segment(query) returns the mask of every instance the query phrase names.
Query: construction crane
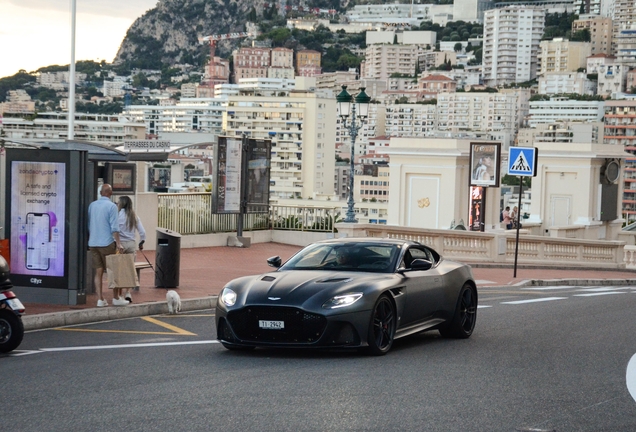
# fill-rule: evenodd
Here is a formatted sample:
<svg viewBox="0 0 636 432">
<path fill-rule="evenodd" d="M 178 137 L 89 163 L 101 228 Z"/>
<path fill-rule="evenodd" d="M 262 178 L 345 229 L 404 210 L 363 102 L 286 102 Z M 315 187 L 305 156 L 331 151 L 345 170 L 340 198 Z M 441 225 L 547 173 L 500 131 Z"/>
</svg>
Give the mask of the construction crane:
<svg viewBox="0 0 636 432">
<path fill-rule="evenodd" d="M 233 33 L 223 34 L 210 35 L 202 38 L 201 41 L 209 43 L 210 47 L 210 62 L 214 58 L 216 45 L 218 41 L 225 40 L 243 38 L 252 36 L 252 34 L 248 32 L 237 32 Z"/>
</svg>

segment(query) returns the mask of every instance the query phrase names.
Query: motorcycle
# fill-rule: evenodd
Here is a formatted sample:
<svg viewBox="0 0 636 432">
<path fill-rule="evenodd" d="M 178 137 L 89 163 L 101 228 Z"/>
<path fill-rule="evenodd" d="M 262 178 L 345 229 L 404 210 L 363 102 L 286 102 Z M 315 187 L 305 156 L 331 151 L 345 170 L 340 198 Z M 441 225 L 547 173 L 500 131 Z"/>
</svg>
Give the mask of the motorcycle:
<svg viewBox="0 0 636 432">
<path fill-rule="evenodd" d="M 24 328 L 21 317 L 25 310 L 24 306 L 12 291 L 13 286 L 9 278 L 10 271 L 9 266 L 4 258 L 0 255 L 0 353 L 7 353 L 17 348 L 22 341 L 24 334 Z"/>
</svg>

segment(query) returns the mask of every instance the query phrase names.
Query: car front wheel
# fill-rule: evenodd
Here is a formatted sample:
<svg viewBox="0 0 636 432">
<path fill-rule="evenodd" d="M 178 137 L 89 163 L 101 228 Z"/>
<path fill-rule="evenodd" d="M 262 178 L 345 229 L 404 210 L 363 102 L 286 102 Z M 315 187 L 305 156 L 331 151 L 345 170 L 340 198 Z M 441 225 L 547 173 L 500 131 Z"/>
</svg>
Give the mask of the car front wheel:
<svg viewBox="0 0 636 432">
<path fill-rule="evenodd" d="M 377 356 L 386 354 L 391 348 L 394 338 L 396 327 L 396 313 L 392 302 L 388 296 L 383 295 L 377 301 L 372 311 L 368 337 L 369 353 Z"/>
<path fill-rule="evenodd" d="M 464 339 L 470 337 L 476 324 L 477 296 L 475 289 L 469 284 L 465 284 L 461 289 L 453 318 L 444 326 L 439 329 L 440 333 L 443 337 Z"/>
</svg>

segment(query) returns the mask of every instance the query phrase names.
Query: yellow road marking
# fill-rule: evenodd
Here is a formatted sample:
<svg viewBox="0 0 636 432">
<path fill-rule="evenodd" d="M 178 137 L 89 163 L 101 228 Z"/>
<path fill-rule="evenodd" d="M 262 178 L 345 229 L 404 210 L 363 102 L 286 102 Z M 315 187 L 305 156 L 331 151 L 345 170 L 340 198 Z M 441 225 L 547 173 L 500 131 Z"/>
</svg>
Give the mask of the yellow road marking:
<svg viewBox="0 0 636 432">
<path fill-rule="evenodd" d="M 92 329 L 70 328 L 66 328 L 61 327 L 57 328 L 53 328 L 52 330 L 70 331 L 81 332 L 107 333 L 114 333 L 135 334 L 158 335 L 174 335 L 174 332 L 161 332 L 139 331 L 117 330 L 106 330 Z"/>
<path fill-rule="evenodd" d="M 151 317 L 142 317 L 142 320 L 149 321 L 147 322 L 153 323 L 160 326 L 172 331 L 177 334 L 183 335 L 187 335 L 196 336 L 196 334 L 187 331 L 180 328 L 163 322 Z"/>
<path fill-rule="evenodd" d="M 141 317 L 141 319 L 164 328 L 171 331 L 167 332 L 138 331 L 124 330 L 113 330 L 91 329 L 72 327 L 62 327 L 54 328 L 53 330 L 71 331 L 80 332 L 109 333 L 139 334 L 152 335 L 173 335 L 196 336 L 196 334 L 150 317 Z"/>
</svg>

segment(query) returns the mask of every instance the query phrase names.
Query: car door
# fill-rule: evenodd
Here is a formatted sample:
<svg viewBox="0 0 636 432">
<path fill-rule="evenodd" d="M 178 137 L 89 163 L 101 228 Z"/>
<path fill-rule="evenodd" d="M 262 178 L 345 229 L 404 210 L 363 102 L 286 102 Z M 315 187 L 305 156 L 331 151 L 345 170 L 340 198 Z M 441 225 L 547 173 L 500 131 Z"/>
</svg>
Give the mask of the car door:
<svg viewBox="0 0 636 432">
<path fill-rule="evenodd" d="M 406 305 L 403 319 L 402 326 L 410 325 L 418 323 L 434 317 L 439 308 L 442 303 L 443 297 L 443 279 L 439 272 L 435 259 L 432 253 L 424 247 L 416 246 L 412 246 L 405 252 L 403 261 L 400 266 L 404 266 L 403 276 L 406 280 Z M 427 270 L 415 270 L 411 268 L 411 262 L 416 259 L 424 259 L 432 262 L 432 267 Z"/>
</svg>

